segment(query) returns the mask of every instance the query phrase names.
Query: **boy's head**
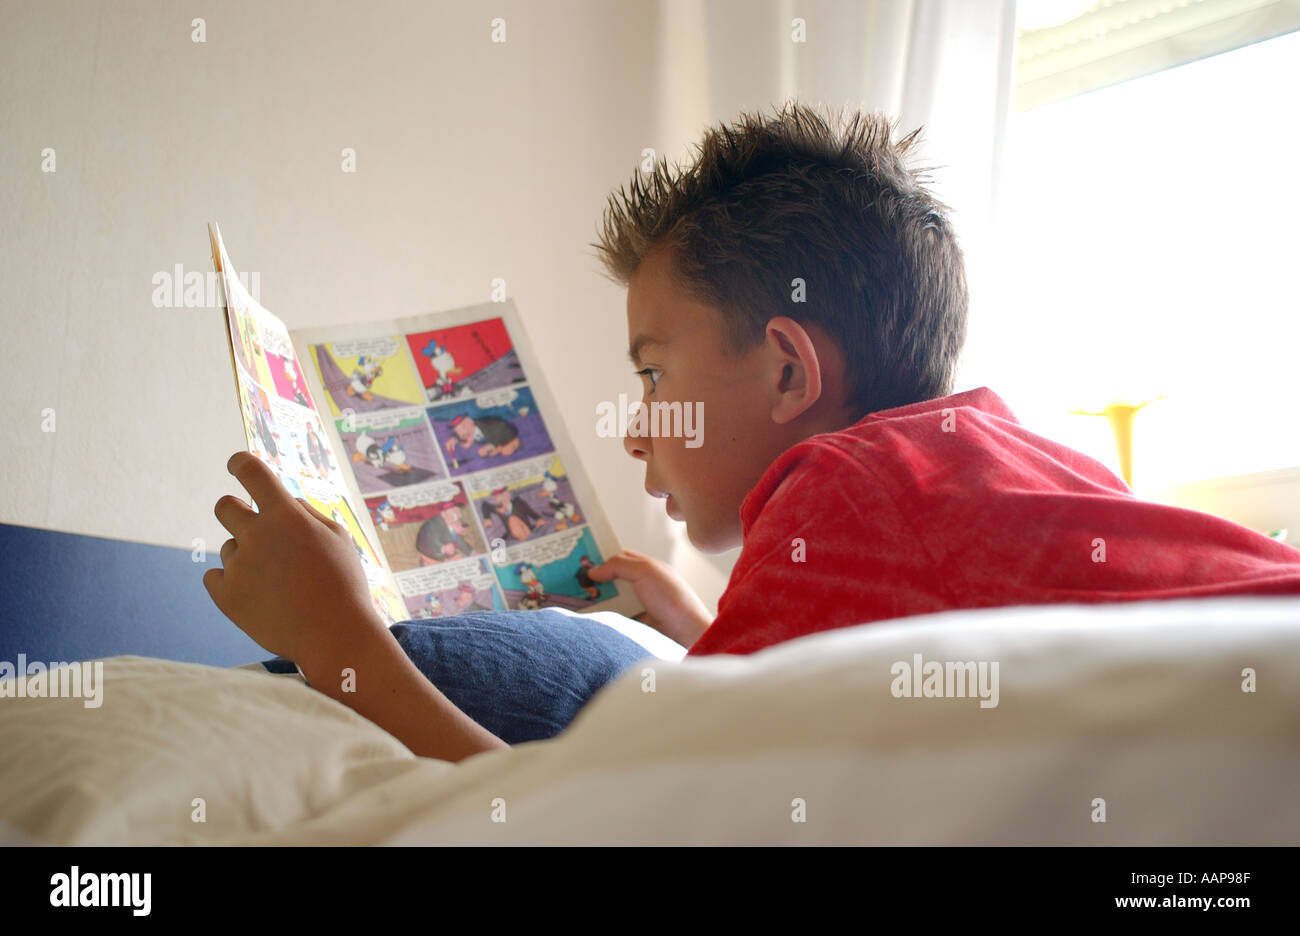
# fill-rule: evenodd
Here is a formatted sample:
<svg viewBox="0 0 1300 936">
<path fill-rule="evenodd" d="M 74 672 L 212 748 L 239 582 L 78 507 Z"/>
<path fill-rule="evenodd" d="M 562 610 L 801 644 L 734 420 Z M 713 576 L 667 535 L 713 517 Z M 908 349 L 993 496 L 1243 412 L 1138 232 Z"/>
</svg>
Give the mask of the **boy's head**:
<svg viewBox="0 0 1300 936">
<path fill-rule="evenodd" d="M 735 123 L 708 130 L 691 165 L 670 170 L 664 161 L 610 198 L 597 248 L 610 276 L 628 287 L 629 352 L 643 380 L 644 403 L 692 403 L 701 422 L 703 444 L 688 447 L 682 437 L 628 437 L 628 452 L 646 463 L 646 490 L 668 497 L 668 515 L 685 521 L 692 544 L 708 552 L 741 545 L 740 503 L 782 451 L 811 435 L 847 427 L 866 414 L 950 394 L 966 327 L 967 293 L 962 255 L 944 205 L 924 189 L 924 170 L 908 168 L 921 129 L 895 142 L 893 121 L 879 114 L 855 113 L 848 119 L 791 102 L 771 117 L 743 114 Z"/>
</svg>

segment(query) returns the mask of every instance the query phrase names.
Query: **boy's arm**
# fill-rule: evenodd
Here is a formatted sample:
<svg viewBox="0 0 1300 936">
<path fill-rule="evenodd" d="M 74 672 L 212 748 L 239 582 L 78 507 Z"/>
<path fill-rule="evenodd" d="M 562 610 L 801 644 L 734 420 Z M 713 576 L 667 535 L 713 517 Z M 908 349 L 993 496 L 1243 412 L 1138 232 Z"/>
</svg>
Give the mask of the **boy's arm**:
<svg viewBox="0 0 1300 936">
<path fill-rule="evenodd" d="M 289 493 L 267 465 L 245 451 L 232 456 L 227 468 L 250 493 L 259 510 L 230 495 L 217 500 L 215 516 L 233 536 L 221 548 L 222 569 L 207 570 L 202 581 L 219 609 L 263 648 L 298 663 L 312 687 L 345 704 L 390 733 L 418 755 L 453 761 L 507 745 L 460 711 L 412 665 L 372 605 L 368 585 L 348 530 Z"/>
<path fill-rule="evenodd" d="M 483 751 L 509 747 L 460 710 L 416 668 L 385 626 L 384 633 L 367 636 L 345 651 L 331 647 L 299 664 L 311 687 L 347 706 L 393 735 L 417 755 L 456 762 Z M 367 626 L 363 624 L 356 628 L 359 635 Z"/>
</svg>

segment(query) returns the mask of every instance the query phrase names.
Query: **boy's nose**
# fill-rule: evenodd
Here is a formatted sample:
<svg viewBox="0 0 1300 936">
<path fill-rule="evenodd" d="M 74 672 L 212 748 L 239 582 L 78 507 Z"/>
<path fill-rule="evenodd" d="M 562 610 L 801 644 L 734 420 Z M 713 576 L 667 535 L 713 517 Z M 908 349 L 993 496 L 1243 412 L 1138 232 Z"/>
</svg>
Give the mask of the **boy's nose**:
<svg viewBox="0 0 1300 936">
<path fill-rule="evenodd" d="M 624 435 L 624 442 L 625 450 L 633 457 L 639 459 L 645 459 L 648 455 L 648 449 L 645 438 L 637 436 Z"/>
</svg>

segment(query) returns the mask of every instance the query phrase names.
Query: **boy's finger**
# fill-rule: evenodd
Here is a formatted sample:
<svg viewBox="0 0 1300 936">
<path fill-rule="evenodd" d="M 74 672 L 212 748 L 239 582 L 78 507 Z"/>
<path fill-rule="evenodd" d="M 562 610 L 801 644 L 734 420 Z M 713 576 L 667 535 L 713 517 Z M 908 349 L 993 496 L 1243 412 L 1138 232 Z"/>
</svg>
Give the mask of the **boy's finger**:
<svg viewBox="0 0 1300 936">
<path fill-rule="evenodd" d="M 248 492 L 262 513 L 273 506 L 281 506 L 292 499 L 288 491 L 279 480 L 269 466 L 247 451 L 242 451 L 234 454 L 228 462 L 228 469 Z"/>
<path fill-rule="evenodd" d="M 605 562 L 588 570 L 588 576 L 596 581 L 605 582 L 618 578 L 630 580 L 634 577 L 639 567 L 639 563 L 635 560 L 619 555 L 610 558 Z"/>
<path fill-rule="evenodd" d="M 327 517 L 304 498 L 294 498 L 315 518 L 326 525 L 329 526 L 336 522 L 331 517 Z"/>
<path fill-rule="evenodd" d="M 203 584 L 214 603 L 223 614 L 225 613 L 224 602 L 224 575 L 223 570 L 214 568 L 206 571 L 202 578 Z"/>
<path fill-rule="evenodd" d="M 242 530 L 246 528 L 247 524 L 256 514 L 249 505 L 232 495 L 225 495 L 216 502 L 214 509 L 214 514 L 223 527 L 233 536 L 239 536 Z"/>
</svg>

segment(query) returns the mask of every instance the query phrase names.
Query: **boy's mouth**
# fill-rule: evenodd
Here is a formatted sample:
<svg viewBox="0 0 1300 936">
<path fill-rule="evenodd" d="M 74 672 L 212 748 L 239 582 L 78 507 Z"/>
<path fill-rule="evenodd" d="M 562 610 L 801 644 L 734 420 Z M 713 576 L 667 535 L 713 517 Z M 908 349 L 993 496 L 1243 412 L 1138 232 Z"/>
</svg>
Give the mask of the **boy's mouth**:
<svg viewBox="0 0 1300 936">
<path fill-rule="evenodd" d="M 677 511 L 677 504 L 670 493 L 652 488 L 647 484 L 645 490 L 651 496 L 656 498 L 665 499 L 665 510 L 670 519 L 677 520 L 681 519 L 680 515 Z"/>
</svg>

